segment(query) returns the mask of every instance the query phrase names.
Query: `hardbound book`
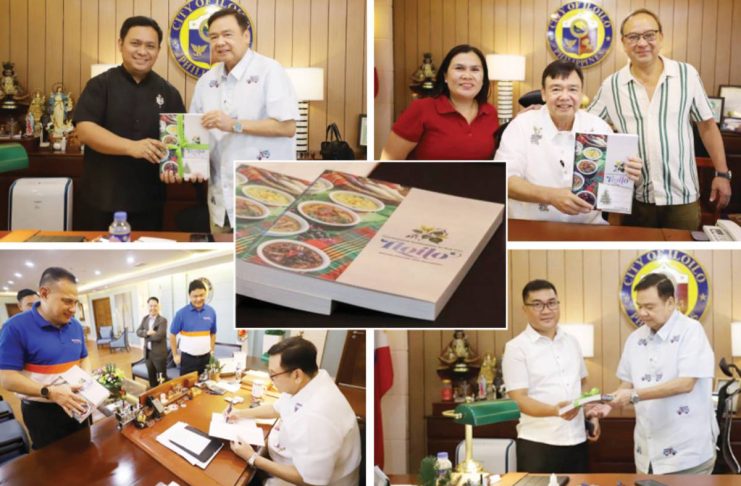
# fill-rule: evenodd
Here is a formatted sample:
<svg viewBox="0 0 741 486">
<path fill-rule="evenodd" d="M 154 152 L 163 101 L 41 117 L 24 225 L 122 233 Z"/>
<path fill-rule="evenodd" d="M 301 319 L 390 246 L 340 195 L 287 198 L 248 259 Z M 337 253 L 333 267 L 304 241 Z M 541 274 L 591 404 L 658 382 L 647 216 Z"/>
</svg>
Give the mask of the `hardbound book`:
<svg viewBox="0 0 741 486">
<path fill-rule="evenodd" d="M 625 172 L 625 164 L 629 156 L 638 156 L 638 136 L 631 134 L 609 134 L 577 133 L 575 137 L 574 169 L 573 174 L 572 192 L 598 210 L 609 212 L 628 214 L 632 213 L 632 206 L 634 187 L 634 182 L 630 180 Z"/>
<path fill-rule="evenodd" d="M 169 172 L 176 174 L 186 181 L 194 180 L 198 177 L 209 180 L 210 173 L 209 150 L 209 131 L 202 126 L 202 114 L 172 114 L 160 114 L 160 139 L 165 145 L 168 153 L 160 160 L 160 173 Z"/>
<path fill-rule="evenodd" d="M 67 384 L 71 386 L 79 386 L 80 388 L 77 393 L 85 399 L 88 404 L 84 413 L 73 412 L 72 417 L 81 423 L 89 417 L 110 395 L 109 391 L 99 383 L 98 383 L 94 377 L 80 367 L 76 365 L 68 370 L 60 374 L 53 384 Z"/>
<path fill-rule="evenodd" d="M 278 234 L 278 221 L 239 255 L 237 277 L 261 284 L 390 313 L 427 320 L 435 319 L 502 221 L 504 205 L 411 188 L 336 171 L 325 171 L 300 196 L 290 203 L 283 215 L 300 221 L 300 228 L 289 234 Z M 290 299 L 278 304 L 294 307 Z"/>
</svg>

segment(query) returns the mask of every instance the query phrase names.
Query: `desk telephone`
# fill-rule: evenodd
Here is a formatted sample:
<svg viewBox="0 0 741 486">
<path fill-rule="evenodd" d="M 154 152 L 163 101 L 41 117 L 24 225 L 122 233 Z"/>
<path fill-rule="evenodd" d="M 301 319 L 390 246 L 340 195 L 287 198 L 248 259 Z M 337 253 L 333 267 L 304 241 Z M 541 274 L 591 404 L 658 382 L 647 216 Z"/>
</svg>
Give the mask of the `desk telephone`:
<svg viewBox="0 0 741 486">
<path fill-rule="evenodd" d="M 730 220 L 717 220 L 717 226 L 704 225 L 703 228 L 704 233 L 706 234 L 710 241 L 741 241 L 741 226 Z"/>
</svg>

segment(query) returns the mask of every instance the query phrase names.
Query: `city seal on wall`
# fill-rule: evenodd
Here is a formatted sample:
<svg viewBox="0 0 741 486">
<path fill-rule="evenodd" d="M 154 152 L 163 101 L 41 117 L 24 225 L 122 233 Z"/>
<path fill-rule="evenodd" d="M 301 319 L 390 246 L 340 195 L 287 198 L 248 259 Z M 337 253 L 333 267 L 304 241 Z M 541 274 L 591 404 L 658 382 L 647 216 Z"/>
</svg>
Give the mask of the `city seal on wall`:
<svg viewBox="0 0 741 486">
<path fill-rule="evenodd" d="M 250 47 L 252 47 L 254 36 L 253 22 L 242 8 L 232 0 L 191 0 L 184 4 L 175 14 L 170 24 L 168 34 L 170 50 L 178 65 L 190 76 L 198 78 L 211 68 L 211 57 L 207 23 L 209 17 L 215 12 L 224 8 L 235 9 L 246 15 L 248 19 L 248 29 L 250 33 Z"/>
<path fill-rule="evenodd" d="M 577 1 L 564 4 L 549 17 L 547 29 L 547 41 L 552 52 L 559 59 L 572 62 L 582 68 L 588 67 L 598 63 L 608 54 L 613 42 L 613 25 L 611 19 L 601 7 L 591 2 Z"/>
<path fill-rule="evenodd" d="M 622 278 L 620 294 L 620 298 L 623 309 L 632 322 L 638 327 L 644 324 L 637 314 L 635 285 L 645 276 L 651 273 L 662 273 L 671 279 L 675 288 L 675 298 L 678 310 L 693 319 L 699 320 L 707 307 L 709 296 L 709 287 L 707 275 L 699 263 L 690 255 L 678 250 L 655 250 L 642 254 L 632 261 Z"/>
</svg>

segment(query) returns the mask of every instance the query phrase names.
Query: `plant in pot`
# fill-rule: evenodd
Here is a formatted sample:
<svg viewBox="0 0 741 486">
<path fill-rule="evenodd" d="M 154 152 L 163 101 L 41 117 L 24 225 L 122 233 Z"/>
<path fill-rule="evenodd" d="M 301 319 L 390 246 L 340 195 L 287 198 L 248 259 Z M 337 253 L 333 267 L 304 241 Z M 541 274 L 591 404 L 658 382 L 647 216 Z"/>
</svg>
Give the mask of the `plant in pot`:
<svg viewBox="0 0 741 486">
<path fill-rule="evenodd" d="M 218 381 L 220 378 L 220 374 L 224 366 L 212 353 L 206 368 L 207 373 L 210 380 Z"/>
</svg>

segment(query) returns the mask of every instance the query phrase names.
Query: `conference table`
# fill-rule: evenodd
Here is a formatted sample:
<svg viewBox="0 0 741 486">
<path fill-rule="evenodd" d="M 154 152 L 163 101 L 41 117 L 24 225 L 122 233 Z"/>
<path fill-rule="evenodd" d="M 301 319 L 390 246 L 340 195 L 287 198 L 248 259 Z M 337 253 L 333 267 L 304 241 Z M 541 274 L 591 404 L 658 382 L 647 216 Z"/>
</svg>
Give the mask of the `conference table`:
<svg viewBox="0 0 741 486">
<path fill-rule="evenodd" d="M 683 230 L 659 228 L 649 228 L 625 226 L 597 225 L 509 219 L 508 224 L 508 241 L 515 241 L 694 241 L 689 230 Z"/>
<path fill-rule="evenodd" d="M 107 231 L 53 231 L 33 229 L 26 230 L 0 231 L 0 243 L 35 242 L 55 242 L 59 243 L 70 242 L 99 242 L 108 243 L 102 239 L 108 237 Z M 141 238 L 158 238 L 163 243 L 170 241 L 183 242 L 204 242 L 209 235 L 180 232 L 135 231 L 131 232 L 131 241 L 135 242 Z M 212 235 L 215 242 L 233 242 L 233 234 L 216 234 Z M 147 242 L 154 243 L 159 242 L 151 239 Z"/>
<path fill-rule="evenodd" d="M 210 395 L 204 392 L 189 400 L 180 401 L 186 405 L 164 416 L 148 428 L 140 429 L 129 423 L 119 432 L 116 427 L 118 423 L 114 417 L 109 417 L 97 422 L 89 429 L 81 430 L 42 449 L 10 461 L 0 467 L 0 485 L 36 486 L 42 484 L 127 485 L 155 486 L 160 481 L 166 484 L 174 481 L 181 485 L 243 486 L 249 483 L 255 472 L 246 462 L 231 451 L 228 441 L 223 441 L 223 446 L 205 470 L 192 465 L 180 456 L 156 441 L 156 437 L 177 422 L 184 422 L 204 432 L 208 432 L 212 413 L 222 413 L 227 405 L 224 396 Z M 165 388 L 187 379 L 195 378 L 195 373 L 174 379 L 146 392 L 142 397 L 149 395 L 158 396 Z M 247 407 L 251 400 L 251 386 L 243 383 L 239 391 L 228 395 L 238 395 L 245 399 L 241 407 Z M 266 400 L 275 399 L 275 393 L 266 392 Z M 271 427 L 262 424 L 263 431 L 267 435 Z"/>
<path fill-rule="evenodd" d="M 621 483 L 625 486 L 633 486 L 636 480 L 652 479 L 667 486 L 728 486 L 741 484 L 741 479 L 735 475 L 714 475 L 710 476 L 688 475 L 649 475 L 618 473 L 620 474 L 601 473 L 597 474 L 568 474 L 570 479 L 568 485 L 578 486 L 583 484 L 601 486 L 614 486 Z M 525 473 L 516 472 L 503 475 L 500 481 L 492 484 L 499 486 L 514 486 L 519 481 L 529 475 Z M 417 485 L 417 475 L 389 475 L 391 485 L 401 486 L 406 485 Z M 545 476 L 539 474 L 531 476 Z"/>
</svg>

